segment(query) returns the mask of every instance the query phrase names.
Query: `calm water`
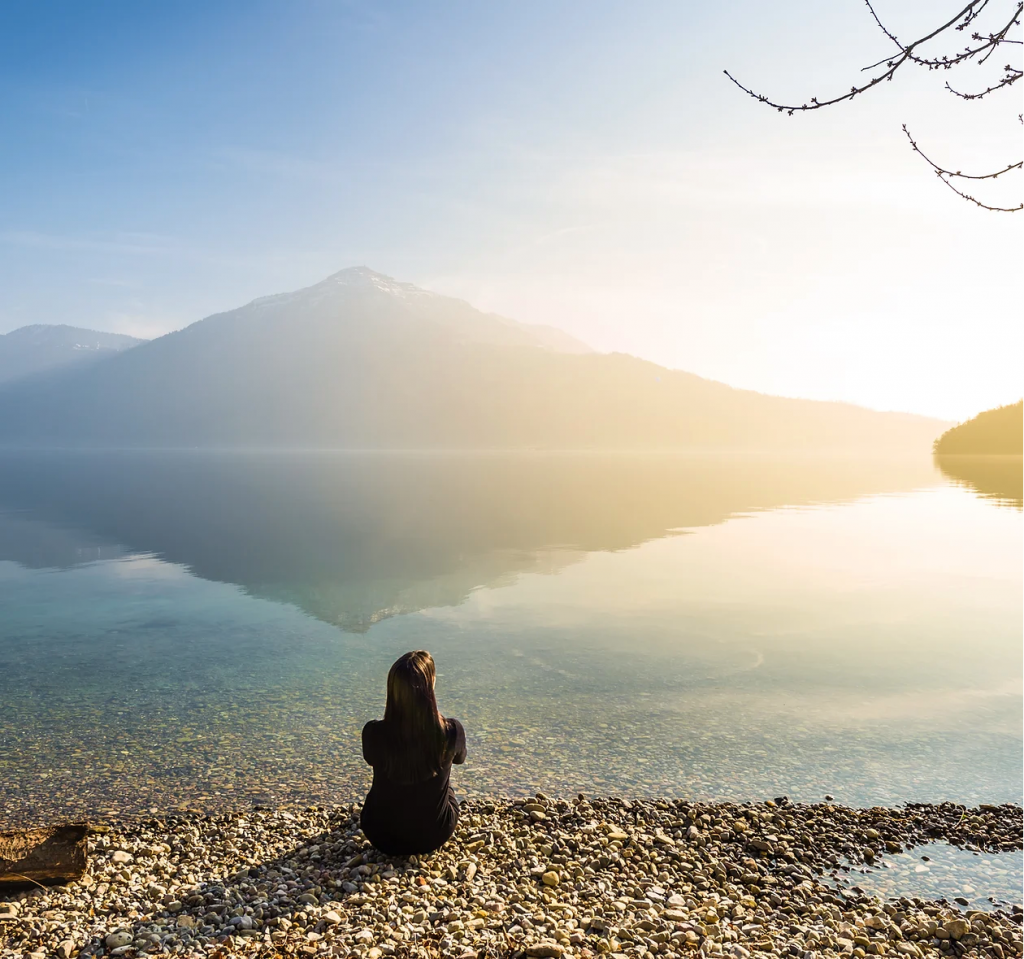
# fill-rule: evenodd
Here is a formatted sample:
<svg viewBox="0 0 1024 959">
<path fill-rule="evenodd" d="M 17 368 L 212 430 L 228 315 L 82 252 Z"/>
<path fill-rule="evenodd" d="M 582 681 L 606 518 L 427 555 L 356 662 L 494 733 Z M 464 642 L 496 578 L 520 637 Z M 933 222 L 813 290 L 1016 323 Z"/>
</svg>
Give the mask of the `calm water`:
<svg viewBox="0 0 1024 959">
<path fill-rule="evenodd" d="M 408 648 L 429 648 L 438 660 L 440 708 L 464 720 L 471 760 L 457 778 L 464 793 L 656 794 L 749 799 L 775 796 L 865 804 L 906 801 L 1022 801 L 1022 525 L 1019 459 L 1001 471 L 938 468 L 927 458 L 902 461 L 718 456 L 267 454 L 174 453 L 0 453 L 0 822 L 71 814 L 292 800 L 348 800 L 369 784 L 359 753 L 360 726 L 382 712 L 386 668 Z"/>
<path fill-rule="evenodd" d="M 885 899 L 894 899 L 904 896 L 917 896 L 930 899 L 942 899 L 966 909 L 1004 909 L 1020 902 L 1022 886 L 1024 882 L 1024 859 L 1021 852 L 981 853 L 959 848 L 944 842 L 933 842 L 899 854 L 886 856 L 878 865 L 869 867 L 857 865 L 835 883 L 841 890 L 854 887 L 865 893 Z"/>
</svg>

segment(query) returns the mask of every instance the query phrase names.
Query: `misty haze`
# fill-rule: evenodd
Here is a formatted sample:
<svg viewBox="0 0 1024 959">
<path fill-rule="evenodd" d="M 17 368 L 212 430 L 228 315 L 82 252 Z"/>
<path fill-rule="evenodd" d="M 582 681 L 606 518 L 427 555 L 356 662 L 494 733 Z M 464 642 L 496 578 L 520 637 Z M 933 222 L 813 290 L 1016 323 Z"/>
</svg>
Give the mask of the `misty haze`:
<svg viewBox="0 0 1024 959">
<path fill-rule="evenodd" d="M 1012 959 L 1023 956 L 1024 800 L 1024 409 L 1020 373 L 1020 5 L 994 0 L 943 11 L 927 4 L 613 5 L 188 4 L 54 3 L 0 8 L 0 89 L 7 145 L 0 162 L 0 959 L 181 957 L 195 959 Z"/>
</svg>

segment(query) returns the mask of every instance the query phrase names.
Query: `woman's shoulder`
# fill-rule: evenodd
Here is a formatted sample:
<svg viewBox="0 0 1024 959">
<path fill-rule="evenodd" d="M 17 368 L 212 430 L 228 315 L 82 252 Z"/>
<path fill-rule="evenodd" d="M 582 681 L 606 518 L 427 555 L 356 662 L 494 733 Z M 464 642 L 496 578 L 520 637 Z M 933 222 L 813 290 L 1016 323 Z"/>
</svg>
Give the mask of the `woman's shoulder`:
<svg viewBox="0 0 1024 959">
<path fill-rule="evenodd" d="M 446 720 L 448 737 L 447 742 L 447 747 L 453 763 L 462 764 L 466 758 L 467 747 L 465 730 L 458 720 L 450 718 Z"/>
<path fill-rule="evenodd" d="M 450 747 L 458 750 L 465 744 L 466 738 L 464 727 L 460 721 L 450 717 L 445 718 L 447 738 Z"/>
<path fill-rule="evenodd" d="M 382 720 L 371 720 L 364 725 L 362 731 L 362 739 L 364 746 L 372 746 L 378 743 L 383 733 L 384 724 Z"/>
</svg>

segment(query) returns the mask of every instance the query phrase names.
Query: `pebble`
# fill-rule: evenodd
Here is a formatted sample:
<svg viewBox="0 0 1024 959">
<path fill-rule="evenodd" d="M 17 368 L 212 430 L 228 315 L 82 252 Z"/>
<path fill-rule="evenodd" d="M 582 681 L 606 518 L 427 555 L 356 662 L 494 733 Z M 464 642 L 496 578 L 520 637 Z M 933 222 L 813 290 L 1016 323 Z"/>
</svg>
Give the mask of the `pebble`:
<svg viewBox="0 0 1024 959">
<path fill-rule="evenodd" d="M 527 945 L 525 950 L 526 956 L 538 959 L 553 959 L 562 955 L 564 951 L 564 947 L 558 943 L 549 940 Z"/>
<path fill-rule="evenodd" d="M 672 799 L 562 799 L 539 796 L 526 800 L 480 799 L 464 803 L 456 836 L 435 854 L 407 859 L 385 857 L 370 846 L 359 828 L 359 806 L 250 809 L 213 815 L 186 813 L 140 820 L 114 819 L 90 838 L 90 867 L 82 882 L 19 892 L 0 902 L 0 959 L 165 955 L 193 958 L 354 956 L 360 959 L 463 959 L 489 957 L 672 959 L 814 959 L 906 956 L 910 959 L 1021 959 L 1021 906 L 984 912 L 906 893 L 886 901 L 833 885 L 842 861 L 878 861 L 938 837 L 964 848 L 991 851 L 1021 850 L 1021 808 L 1011 805 L 971 810 L 950 804 L 858 809 L 828 804 L 792 804 L 783 798 L 762 802 L 701 802 Z"/>
</svg>

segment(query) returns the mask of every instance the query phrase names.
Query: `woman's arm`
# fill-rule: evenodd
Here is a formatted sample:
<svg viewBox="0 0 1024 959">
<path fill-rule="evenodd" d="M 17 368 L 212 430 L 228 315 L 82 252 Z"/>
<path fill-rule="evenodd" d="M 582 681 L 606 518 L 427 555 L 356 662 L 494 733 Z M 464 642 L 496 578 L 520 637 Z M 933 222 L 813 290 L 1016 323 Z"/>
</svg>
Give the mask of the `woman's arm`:
<svg viewBox="0 0 1024 959">
<path fill-rule="evenodd" d="M 467 751 L 465 731 L 461 723 L 457 720 L 451 720 L 455 727 L 456 733 L 453 761 L 454 764 L 461 764 L 465 762 L 467 755 Z"/>
<path fill-rule="evenodd" d="M 364 760 L 367 764 L 373 766 L 373 759 L 371 758 L 374 752 L 372 742 L 372 732 L 373 720 L 364 725 L 361 738 L 362 742 L 362 752 Z"/>
</svg>

